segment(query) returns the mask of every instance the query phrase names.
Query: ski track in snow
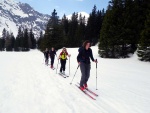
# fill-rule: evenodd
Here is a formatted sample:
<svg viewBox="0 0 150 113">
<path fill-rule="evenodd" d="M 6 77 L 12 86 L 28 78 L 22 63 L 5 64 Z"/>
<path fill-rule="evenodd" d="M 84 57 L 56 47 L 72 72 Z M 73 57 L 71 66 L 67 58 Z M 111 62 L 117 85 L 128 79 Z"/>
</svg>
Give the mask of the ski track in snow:
<svg viewBox="0 0 150 113">
<path fill-rule="evenodd" d="M 94 113 L 150 113 L 149 105 L 150 103 L 149 94 L 150 96 L 150 75 L 149 77 L 150 69 L 149 71 L 150 64 L 145 62 L 141 62 L 137 60 L 137 56 L 134 54 L 132 58 L 124 59 L 103 59 L 98 57 L 97 51 L 98 51 L 97 47 L 92 47 L 94 57 L 98 59 L 98 90 L 95 90 L 96 72 L 96 67 L 95 63 L 91 63 L 91 76 L 88 82 L 89 88 L 95 92 L 99 95 L 96 99 L 96 101 L 92 100 L 79 90 L 74 84 L 80 81 L 81 73 L 79 68 L 75 77 L 72 86 L 70 83 L 75 72 L 77 68 L 77 64 L 76 57 L 78 53 L 77 48 L 68 48 L 68 51 L 71 55 L 70 62 L 71 60 L 71 73 L 69 78 L 62 78 L 60 75 L 56 74 L 56 69 L 51 71 L 50 66 L 46 66 L 44 63 L 44 55 L 40 52 L 36 50 L 32 50 L 29 52 L 0 52 L 0 113 Z M 69 61 L 67 61 L 66 68 L 66 72 L 68 76 L 69 70 Z M 56 57 L 54 67 L 56 68 L 58 62 Z M 60 64 L 59 65 L 57 72 L 59 72 Z M 57 55 L 61 52 L 58 50 Z"/>
</svg>

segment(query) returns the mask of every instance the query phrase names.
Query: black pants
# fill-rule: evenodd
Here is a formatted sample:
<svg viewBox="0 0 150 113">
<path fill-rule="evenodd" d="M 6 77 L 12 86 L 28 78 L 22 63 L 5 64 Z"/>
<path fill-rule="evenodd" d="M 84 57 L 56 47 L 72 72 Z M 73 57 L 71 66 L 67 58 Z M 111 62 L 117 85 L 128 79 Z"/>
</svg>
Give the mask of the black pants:
<svg viewBox="0 0 150 113">
<path fill-rule="evenodd" d="M 55 57 L 50 57 L 51 59 L 51 66 L 53 66 Z"/>
<path fill-rule="evenodd" d="M 66 59 L 65 60 L 61 59 L 60 62 L 61 63 L 60 72 L 65 71 Z"/>
<path fill-rule="evenodd" d="M 49 59 L 48 61 L 48 57 L 45 57 L 45 64 L 48 65 Z"/>
<path fill-rule="evenodd" d="M 82 74 L 80 82 L 80 86 L 84 86 L 82 85 L 87 84 L 87 82 L 90 76 L 90 72 L 91 66 L 92 65 L 88 64 L 81 62 L 80 66 L 81 74 Z"/>
</svg>

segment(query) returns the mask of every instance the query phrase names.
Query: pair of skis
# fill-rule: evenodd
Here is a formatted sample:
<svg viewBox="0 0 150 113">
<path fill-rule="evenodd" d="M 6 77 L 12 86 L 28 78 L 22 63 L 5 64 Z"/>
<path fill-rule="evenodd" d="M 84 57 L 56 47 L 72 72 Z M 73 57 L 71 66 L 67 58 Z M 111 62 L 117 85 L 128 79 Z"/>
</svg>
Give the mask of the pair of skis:
<svg viewBox="0 0 150 113">
<path fill-rule="evenodd" d="M 55 70 L 55 68 L 50 68 L 53 70 Z"/>
<path fill-rule="evenodd" d="M 82 92 L 90 98 L 94 100 L 96 100 L 96 97 L 98 97 L 98 94 L 97 94 L 91 90 L 87 88 L 85 90 L 81 90 L 80 87 L 79 83 L 77 84 L 75 84 Z"/>
<path fill-rule="evenodd" d="M 61 73 L 57 73 L 64 78 L 69 77 L 68 75 Z M 53 68 L 50 69 L 55 70 L 54 66 Z"/>
<path fill-rule="evenodd" d="M 64 78 L 69 77 L 68 75 L 60 73 L 57 73 Z"/>
</svg>

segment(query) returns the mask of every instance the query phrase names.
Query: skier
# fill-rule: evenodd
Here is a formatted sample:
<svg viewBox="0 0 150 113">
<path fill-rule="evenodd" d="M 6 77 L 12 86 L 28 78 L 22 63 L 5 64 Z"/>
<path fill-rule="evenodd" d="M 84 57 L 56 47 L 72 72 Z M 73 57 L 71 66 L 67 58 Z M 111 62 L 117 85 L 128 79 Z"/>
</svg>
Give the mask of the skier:
<svg viewBox="0 0 150 113">
<path fill-rule="evenodd" d="M 61 66 L 60 69 L 60 73 L 58 74 L 65 74 L 65 68 L 67 57 L 67 56 L 70 57 L 72 55 L 69 55 L 66 48 L 64 46 L 62 50 L 62 51 L 59 56 L 59 57 L 58 61 L 60 59 Z M 62 73 L 62 71 L 63 71 L 63 72 Z"/>
<path fill-rule="evenodd" d="M 57 57 L 55 49 L 53 48 L 55 47 L 52 47 L 49 53 L 50 55 L 51 60 L 51 64 L 50 68 L 54 69 L 53 68 L 55 67 L 53 67 L 55 56 L 56 55 Z"/>
<path fill-rule="evenodd" d="M 80 48 L 78 52 L 79 52 L 77 57 L 77 61 L 80 67 L 81 73 L 82 74 L 80 82 L 80 89 L 83 90 L 88 87 L 87 84 L 88 80 L 90 76 L 90 68 L 91 70 L 90 57 L 92 61 L 96 63 L 98 62 L 95 60 L 94 61 L 92 50 L 90 47 L 90 41 L 86 40 L 88 41 L 86 41 L 83 43 L 83 47 Z"/>
<path fill-rule="evenodd" d="M 50 60 L 48 60 L 49 56 L 49 52 L 47 47 L 46 50 L 44 52 L 45 61 L 45 65 L 48 65 L 48 61 Z"/>
</svg>

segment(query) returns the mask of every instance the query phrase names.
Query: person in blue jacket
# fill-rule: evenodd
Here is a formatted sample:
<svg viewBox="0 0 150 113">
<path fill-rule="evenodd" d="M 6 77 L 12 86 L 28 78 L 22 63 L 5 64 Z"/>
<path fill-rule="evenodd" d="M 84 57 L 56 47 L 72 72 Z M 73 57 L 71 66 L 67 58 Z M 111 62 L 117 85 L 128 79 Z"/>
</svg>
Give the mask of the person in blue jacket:
<svg viewBox="0 0 150 113">
<path fill-rule="evenodd" d="M 88 40 L 84 42 L 82 46 L 82 47 L 79 48 L 78 52 L 79 52 L 77 57 L 77 61 L 80 67 L 81 73 L 82 74 L 80 82 L 80 89 L 83 90 L 88 87 L 87 83 L 90 76 L 90 72 L 91 66 L 90 58 L 93 62 L 97 63 L 97 62 L 93 57 L 92 49 L 90 47 L 90 40 L 89 42 Z"/>
</svg>

